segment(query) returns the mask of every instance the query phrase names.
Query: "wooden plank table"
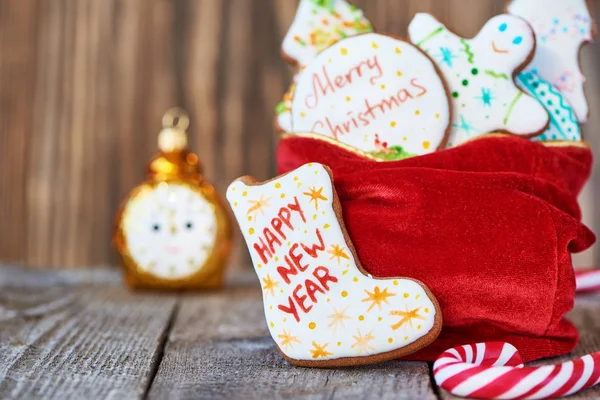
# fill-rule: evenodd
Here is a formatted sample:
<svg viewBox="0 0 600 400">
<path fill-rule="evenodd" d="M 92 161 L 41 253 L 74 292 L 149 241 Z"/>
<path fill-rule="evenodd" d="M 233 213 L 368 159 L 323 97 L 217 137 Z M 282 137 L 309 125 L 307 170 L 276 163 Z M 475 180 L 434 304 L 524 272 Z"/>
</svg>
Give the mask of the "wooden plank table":
<svg viewBox="0 0 600 400">
<path fill-rule="evenodd" d="M 132 293 L 122 286 L 119 271 L 112 269 L 84 269 L 65 271 L 42 271 L 13 266 L 0 266 L 0 399 L 46 398 L 126 399 L 137 398 L 260 398 L 315 398 L 448 399 L 455 398 L 432 384 L 428 363 L 394 361 L 368 367 L 323 370 L 296 368 L 285 362 L 275 349 L 264 319 L 260 288 L 254 276 L 250 274 L 232 279 L 223 291 L 199 294 Z M 600 349 L 600 294 L 578 297 L 574 311 L 569 316 L 581 331 L 582 340 L 578 348 L 564 360 Z M 575 399 L 600 398 L 600 387 L 571 397 Z"/>
</svg>

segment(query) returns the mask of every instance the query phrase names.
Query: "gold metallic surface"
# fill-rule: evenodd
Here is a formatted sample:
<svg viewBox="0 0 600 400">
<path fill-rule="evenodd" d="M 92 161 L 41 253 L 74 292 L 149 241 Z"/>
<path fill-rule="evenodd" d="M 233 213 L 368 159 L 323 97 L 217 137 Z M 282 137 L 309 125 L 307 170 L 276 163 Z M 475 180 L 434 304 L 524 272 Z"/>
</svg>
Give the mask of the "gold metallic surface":
<svg viewBox="0 0 600 400">
<path fill-rule="evenodd" d="M 231 251 L 232 231 L 230 217 L 220 196 L 215 189 L 202 175 L 202 169 L 198 158 L 195 154 L 188 151 L 186 147 L 168 146 L 161 149 L 153 158 L 148 167 L 147 179 L 131 191 L 123 201 L 116 215 L 116 224 L 113 243 L 120 256 L 124 269 L 124 280 L 129 287 L 139 289 L 178 290 L 215 289 L 222 286 L 226 264 Z M 125 207 L 130 201 L 159 186 L 172 183 L 186 186 L 204 198 L 211 206 L 216 222 L 216 229 L 214 246 L 204 264 L 195 273 L 179 279 L 167 279 L 159 277 L 139 267 L 131 255 L 123 225 Z M 167 112 L 163 118 L 163 128 L 161 135 L 165 132 L 169 135 L 177 136 L 169 143 L 177 145 L 183 143 L 180 134 L 186 135 L 185 130 L 189 123 L 187 116 L 182 110 L 172 109 Z"/>
</svg>

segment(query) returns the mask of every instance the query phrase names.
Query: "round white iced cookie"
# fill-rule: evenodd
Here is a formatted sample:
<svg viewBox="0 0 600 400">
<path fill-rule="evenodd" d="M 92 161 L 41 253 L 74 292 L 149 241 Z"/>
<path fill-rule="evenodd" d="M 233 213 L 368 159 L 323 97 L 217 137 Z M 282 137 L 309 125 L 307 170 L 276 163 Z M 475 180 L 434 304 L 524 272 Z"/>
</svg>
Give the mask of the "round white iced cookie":
<svg viewBox="0 0 600 400">
<path fill-rule="evenodd" d="M 294 20 L 282 43 L 282 53 L 288 58 L 303 67 L 309 64 L 320 52 L 341 39 L 362 33 L 372 31 L 371 23 L 365 18 L 362 11 L 344 0 L 301 0 Z"/>
<path fill-rule="evenodd" d="M 564 140 L 575 141 L 579 141 L 582 139 L 580 126 L 576 119 L 574 111 L 563 94 L 553 87 L 550 83 L 539 77 L 534 70 L 527 70 L 517 75 L 517 83 L 524 91 L 537 99 L 544 107 L 548 113 L 550 118 L 550 123 L 547 129 L 540 135 L 533 138 L 533 140 L 548 141 Z"/>
<path fill-rule="evenodd" d="M 575 111 L 578 120 L 583 123 L 588 119 L 589 109 L 584 90 L 585 78 L 580 69 L 579 62 L 579 50 L 584 43 L 592 40 L 593 24 L 586 0 L 546 0 L 542 2 L 538 0 L 513 0 L 507 8 L 510 13 L 521 17 L 530 23 L 535 33 L 537 41 L 535 55 L 528 68 L 537 72 L 540 77 L 549 82 L 563 94 L 572 106 Z"/>
<path fill-rule="evenodd" d="M 412 44 L 384 35 L 370 33 L 342 40 L 321 53 L 317 57 L 299 77 L 292 103 L 292 129 L 296 132 L 313 132 L 327 136 L 386 160 L 395 160 L 433 152 L 444 143 L 450 122 L 450 102 L 443 81 L 431 60 Z"/>
<path fill-rule="evenodd" d="M 422 284 L 406 278 L 377 279 L 363 273 L 340 223 L 334 188 L 328 171 L 322 164 L 312 163 L 263 184 L 252 183 L 249 179 L 232 183 L 228 189 L 227 196 L 243 234 L 262 287 L 265 313 L 270 332 L 282 353 L 295 364 L 307 366 L 338 366 L 363 364 L 395 358 L 415 351 L 433 342 L 441 327 L 440 311 L 434 298 Z"/>
<path fill-rule="evenodd" d="M 474 39 L 464 39 L 451 32 L 431 15 L 418 13 L 409 25 L 410 40 L 429 54 L 436 62 L 442 71 L 450 88 L 454 109 L 454 119 L 448 146 L 454 146 L 486 133 L 501 131 L 518 135 L 533 136 L 544 131 L 549 123 L 548 115 L 543 107 L 533 98 L 525 94 L 517 88 L 513 79 L 514 72 L 519 70 L 532 54 L 535 44 L 533 32 L 526 22 L 520 18 L 505 14 L 497 16 L 489 20 Z"/>
<path fill-rule="evenodd" d="M 128 252 L 140 269 L 145 272 L 164 279 L 181 279 L 200 271 L 213 250 L 216 234 L 216 218 L 213 206 L 196 191 L 183 184 L 163 183 L 156 186 L 144 186 L 126 205 L 123 215 L 123 231 Z"/>
</svg>

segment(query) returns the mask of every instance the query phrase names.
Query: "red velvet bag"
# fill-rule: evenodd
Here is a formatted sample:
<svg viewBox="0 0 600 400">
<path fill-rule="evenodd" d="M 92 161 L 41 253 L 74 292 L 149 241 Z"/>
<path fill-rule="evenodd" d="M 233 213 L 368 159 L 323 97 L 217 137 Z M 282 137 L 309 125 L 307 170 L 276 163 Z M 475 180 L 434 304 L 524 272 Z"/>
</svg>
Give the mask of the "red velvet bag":
<svg viewBox="0 0 600 400">
<path fill-rule="evenodd" d="M 440 337 L 431 345 L 409 358 L 423 360 L 433 360 L 446 349 L 464 344 L 488 341 L 505 341 L 514 345 L 522 354 L 524 361 L 560 355 L 571 351 L 578 342 L 578 330 L 563 316 L 574 307 L 575 281 L 570 254 L 585 250 L 595 242 L 595 236 L 582 222 L 577 197 L 591 171 L 592 155 L 586 144 L 573 142 L 540 143 L 504 135 L 489 135 L 452 149 L 395 162 L 375 162 L 364 154 L 315 135 L 284 135 L 277 150 L 278 173 L 285 173 L 311 161 L 328 165 L 333 173 L 335 186 L 342 205 L 345 223 L 363 266 L 375 277 L 405 276 L 417 279 L 426 284 L 437 298 L 442 309 L 444 324 Z"/>
</svg>

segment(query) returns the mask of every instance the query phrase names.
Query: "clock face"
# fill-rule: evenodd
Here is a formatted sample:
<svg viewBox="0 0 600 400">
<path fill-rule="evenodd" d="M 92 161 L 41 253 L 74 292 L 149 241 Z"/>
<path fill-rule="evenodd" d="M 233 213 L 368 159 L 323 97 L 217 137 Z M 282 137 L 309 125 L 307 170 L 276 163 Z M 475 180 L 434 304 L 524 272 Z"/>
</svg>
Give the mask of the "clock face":
<svg viewBox="0 0 600 400">
<path fill-rule="evenodd" d="M 215 244 L 217 225 L 214 205 L 210 203 L 198 192 L 183 184 L 163 182 L 154 187 L 149 186 L 145 187 L 127 202 L 123 214 L 122 227 L 128 251 L 140 270 L 164 279 L 180 279 L 192 275 L 201 269 L 212 252 Z"/>
</svg>

